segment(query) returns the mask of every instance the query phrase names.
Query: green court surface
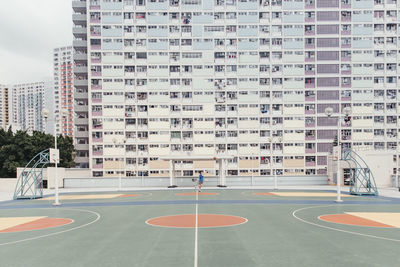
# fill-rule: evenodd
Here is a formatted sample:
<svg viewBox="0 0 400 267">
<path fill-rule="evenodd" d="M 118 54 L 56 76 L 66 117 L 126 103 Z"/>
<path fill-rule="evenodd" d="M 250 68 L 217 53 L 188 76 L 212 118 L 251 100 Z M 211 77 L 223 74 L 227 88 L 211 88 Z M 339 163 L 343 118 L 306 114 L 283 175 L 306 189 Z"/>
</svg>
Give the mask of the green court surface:
<svg viewBox="0 0 400 267">
<path fill-rule="evenodd" d="M 334 192 L 300 191 L 237 190 L 224 189 L 220 190 L 204 190 L 199 196 L 192 190 L 172 190 L 88 193 L 69 193 L 60 196 L 61 206 L 52 206 L 53 199 L 27 200 L 0 202 L 0 266 L 196 266 L 385 266 L 400 266 L 400 200 L 380 197 L 363 197 L 343 196 L 344 203 L 336 204 Z M 223 222 L 229 224 L 233 217 L 243 221 L 231 226 L 222 226 Z M 165 219 L 174 226 L 162 225 L 163 216 L 171 216 Z M 63 225 L 52 225 L 55 220 Z M 152 225 L 156 221 L 161 225 Z M 188 226 L 182 227 L 185 222 Z"/>
</svg>

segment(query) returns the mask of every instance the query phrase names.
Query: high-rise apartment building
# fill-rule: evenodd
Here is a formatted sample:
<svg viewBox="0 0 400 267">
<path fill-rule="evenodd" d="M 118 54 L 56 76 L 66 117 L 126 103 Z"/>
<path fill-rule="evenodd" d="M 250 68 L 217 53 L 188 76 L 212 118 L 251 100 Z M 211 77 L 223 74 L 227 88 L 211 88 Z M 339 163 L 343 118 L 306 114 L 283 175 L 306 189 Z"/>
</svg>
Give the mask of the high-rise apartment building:
<svg viewBox="0 0 400 267">
<path fill-rule="evenodd" d="M 74 66 L 73 69 L 74 77 L 73 81 L 74 89 L 74 143 L 76 151 L 75 161 L 76 163 L 76 167 L 89 168 L 89 107 L 88 84 L 88 70 L 87 63 L 88 65 L 87 42 L 87 27 L 91 23 L 87 21 L 87 1 L 73 1 L 72 5 L 74 13 L 72 17 L 74 26 L 73 31 L 74 40 L 73 41 L 73 62 Z"/>
<path fill-rule="evenodd" d="M 235 155 L 227 167 L 227 175 L 326 175 L 327 158 L 341 123 L 340 139 L 343 147 L 360 147 L 396 151 L 398 144 L 398 96 L 400 45 L 399 30 L 400 3 L 395 0 L 149 0 L 90 0 L 85 1 L 73 1 L 74 41 L 74 62 L 88 67 L 75 73 L 75 89 L 76 139 L 87 145 L 79 149 L 78 162 L 83 165 L 86 157 L 94 176 L 116 176 L 121 169 L 125 176 L 168 176 L 168 165 L 158 159 L 161 155 L 207 155 L 224 154 Z M 188 161 L 177 165 L 177 174 L 193 176 L 193 171 L 206 170 L 212 173 L 217 169 L 212 162 L 207 166 Z M 333 115 L 328 117 L 324 114 L 327 107 L 333 108 Z M 351 115 L 342 114 L 345 107 L 351 107 Z"/>
<path fill-rule="evenodd" d="M 7 128 L 9 124 L 9 95 L 10 91 L 8 86 L 2 85 L 0 83 L 0 128 L 7 130 Z"/>
<path fill-rule="evenodd" d="M 44 82 L 37 82 L 35 83 L 28 83 L 13 85 L 12 90 L 12 94 L 11 99 L 12 99 L 10 120 L 11 124 L 21 130 L 27 131 L 28 133 L 32 133 L 34 131 L 44 131 L 44 119 L 41 112 L 44 107 L 44 91 L 45 89 Z"/>
<path fill-rule="evenodd" d="M 55 112 L 55 94 L 53 77 L 49 77 L 44 83 L 44 106 L 48 111 L 49 109 L 49 115 L 47 119 L 45 119 L 45 126 L 44 124 L 45 129 L 45 133 L 49 134 L 54 135 L 54 131 L 56 126 L 55 124 L 54 117 L 56 113 Z"/>
<path fill-rule="evenodd" d="M 54 76 L 54 107 L 55 121 L 56 133 L 61 135 L 73 137 L 74 129 L 73 89 L 73 51 L 72 46 L 65 47 L 55 48 L 53 52 Z M 61 119 L 60 114 L 60 110 L 64 110 L 68 111 L 67 115 Z"/>
</svg>

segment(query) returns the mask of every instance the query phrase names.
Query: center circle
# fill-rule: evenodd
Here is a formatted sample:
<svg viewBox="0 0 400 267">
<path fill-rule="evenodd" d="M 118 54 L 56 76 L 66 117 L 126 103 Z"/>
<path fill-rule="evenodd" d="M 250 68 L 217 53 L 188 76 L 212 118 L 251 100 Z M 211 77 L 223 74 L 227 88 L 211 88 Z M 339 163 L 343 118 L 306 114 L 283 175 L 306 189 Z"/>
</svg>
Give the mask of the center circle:
<svg viewBox="0 0 400 267">
<path fill-rule="evenodd" d="M 196 194 L 197 193 L 192 192 L 188 192 L 186 193 L 176 193 L 177 196 L 195 196 Z M 198 192 L 197 194 L 200 195 L 218 195 L 218 193 L 206 192 Z"/>
<path fill-rule="evenodd" d="M 198 228 L 226 227 L 238 225 L 246 223 L 248 220 L 245 218 L 237 216 L 226 215 L 214 214 L 198 214 Z M 154 226 L 164 227 L 179 228 L 192 228 L 196 227 L 196 214 L 183 214 L 181 215 L 164 216 L 160 217 L 152 218 L 146 221 L 147 224 Z"/>
</svg>

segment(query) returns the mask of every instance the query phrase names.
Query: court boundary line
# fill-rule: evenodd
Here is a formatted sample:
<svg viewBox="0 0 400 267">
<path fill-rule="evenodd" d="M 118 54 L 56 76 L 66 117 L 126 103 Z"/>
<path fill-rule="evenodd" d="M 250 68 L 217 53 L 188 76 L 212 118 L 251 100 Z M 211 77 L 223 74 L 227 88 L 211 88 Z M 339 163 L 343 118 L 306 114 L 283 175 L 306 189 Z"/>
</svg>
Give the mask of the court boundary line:
<svg viewBox="0 0 400 267">
<path fill-rule="evenodd" d="M 198 265 L 198 192 L 196 188 L 195 187 L 196 195 L 195 213 L 195 236 L 194 259 L 194 267 L 197 267 Z"/>
<path fill-rule="evenodd" d="M 22 239 L 20 240 L 12 241 L 4 243 L 0 243 L 0 246 L 2 246 L 20 243 L 22 242 L 34 240 L 42 238 L 56 235 L 64 233 L 83 228 L 84 227 L 88 226 L 98 221 L 101 217 L 102 216 L 98 213 L 94 211 L 87 210 L 81 209 L 65 209 L 63 210 L 81 211 L 91 213 L 97 216 L 97 218 L 90 222 L 82 225 L 61 231 L 53 233 L 43 235 L 29 238 Z M 56 210 L 58 208 L 42 208 L 45 209 L 52 209 Z"/>
<path fill-rule="evenodd" d="M 400 242 L 400 240 L 399 239 L 395 239 L 383 237 L 375 236 L 376 235 L 364 234 L 347 230 L 344 230 L 331 227 L 322 225 L 305 220 L 297 216 L 296 215 L 297 212 L 308 209 L 326 207 L 333 207 L 338 205 L 324 205 L 322 206 L 316 206 L 306 207 L 299 209 L 296 210 L 292 212 L 292 216 L 298 220 L 311 225 L 327 229 L 344 233 L 346 233 L 360 236 L 367 237 L 384 240 L 396 242 Z M 353 206 L 362 206 L 359 204 L 354 205 L 353 203 Z M 350 205 L 352 204 L 347 204 Z"/>
</svg>

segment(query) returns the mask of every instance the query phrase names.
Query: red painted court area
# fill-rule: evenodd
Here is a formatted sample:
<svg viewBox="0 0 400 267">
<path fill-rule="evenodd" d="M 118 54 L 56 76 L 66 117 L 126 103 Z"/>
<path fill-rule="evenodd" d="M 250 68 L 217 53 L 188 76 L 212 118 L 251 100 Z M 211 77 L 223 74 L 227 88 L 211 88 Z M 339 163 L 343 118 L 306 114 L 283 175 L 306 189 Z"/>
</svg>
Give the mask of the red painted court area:
<svg viewBox="0 0 400 267">
<path fill-rule="evenodd" d="M 61 226 L 69 224 L 73 222 L 73 220 L 66 218 L 42 218 L 37 220 L 26 223 L 21 224 L 8 228 L 1 230 L 0 233 L 5 233 L 18 232 L 36 230 L 44 229 Z"/>
<path fill-rule="evenodd" d="M 247 219 L 242 217 L 236 216 L 227 215 L 211 214 L 198 214 L 198 228 L 223 227 L 239 225 L 247 222 Z M 155 226 L 177 228 L 192 228 L 196 227 L 196 214 L 184 214 L 182 215 L 176 215 L 159 217 L 150 219 L 146 221 L 147 224 Z"/>
<path fill-rule="evenodd" d="M 323 215 L 318 218 L 324 221 L 342 224 L 352 225 L 359 226 L 374 227 L 395 228 L 394 226 L 389 225 L 385 224 L 375 221 L 348 214 L 330 214 L 326 215 Z"/>
<path fill-rule="evenodd" d="M 195 192 L 192 192 L 188 193 L 176 193 L 177 196 L 195 196 L 196 194 Z M 203 195 L 205 196 L 210 195 L 218 195 L 218 193 L 204 192 L 200 192 L 196 193 L 200 196 Z"/>
</svg>

